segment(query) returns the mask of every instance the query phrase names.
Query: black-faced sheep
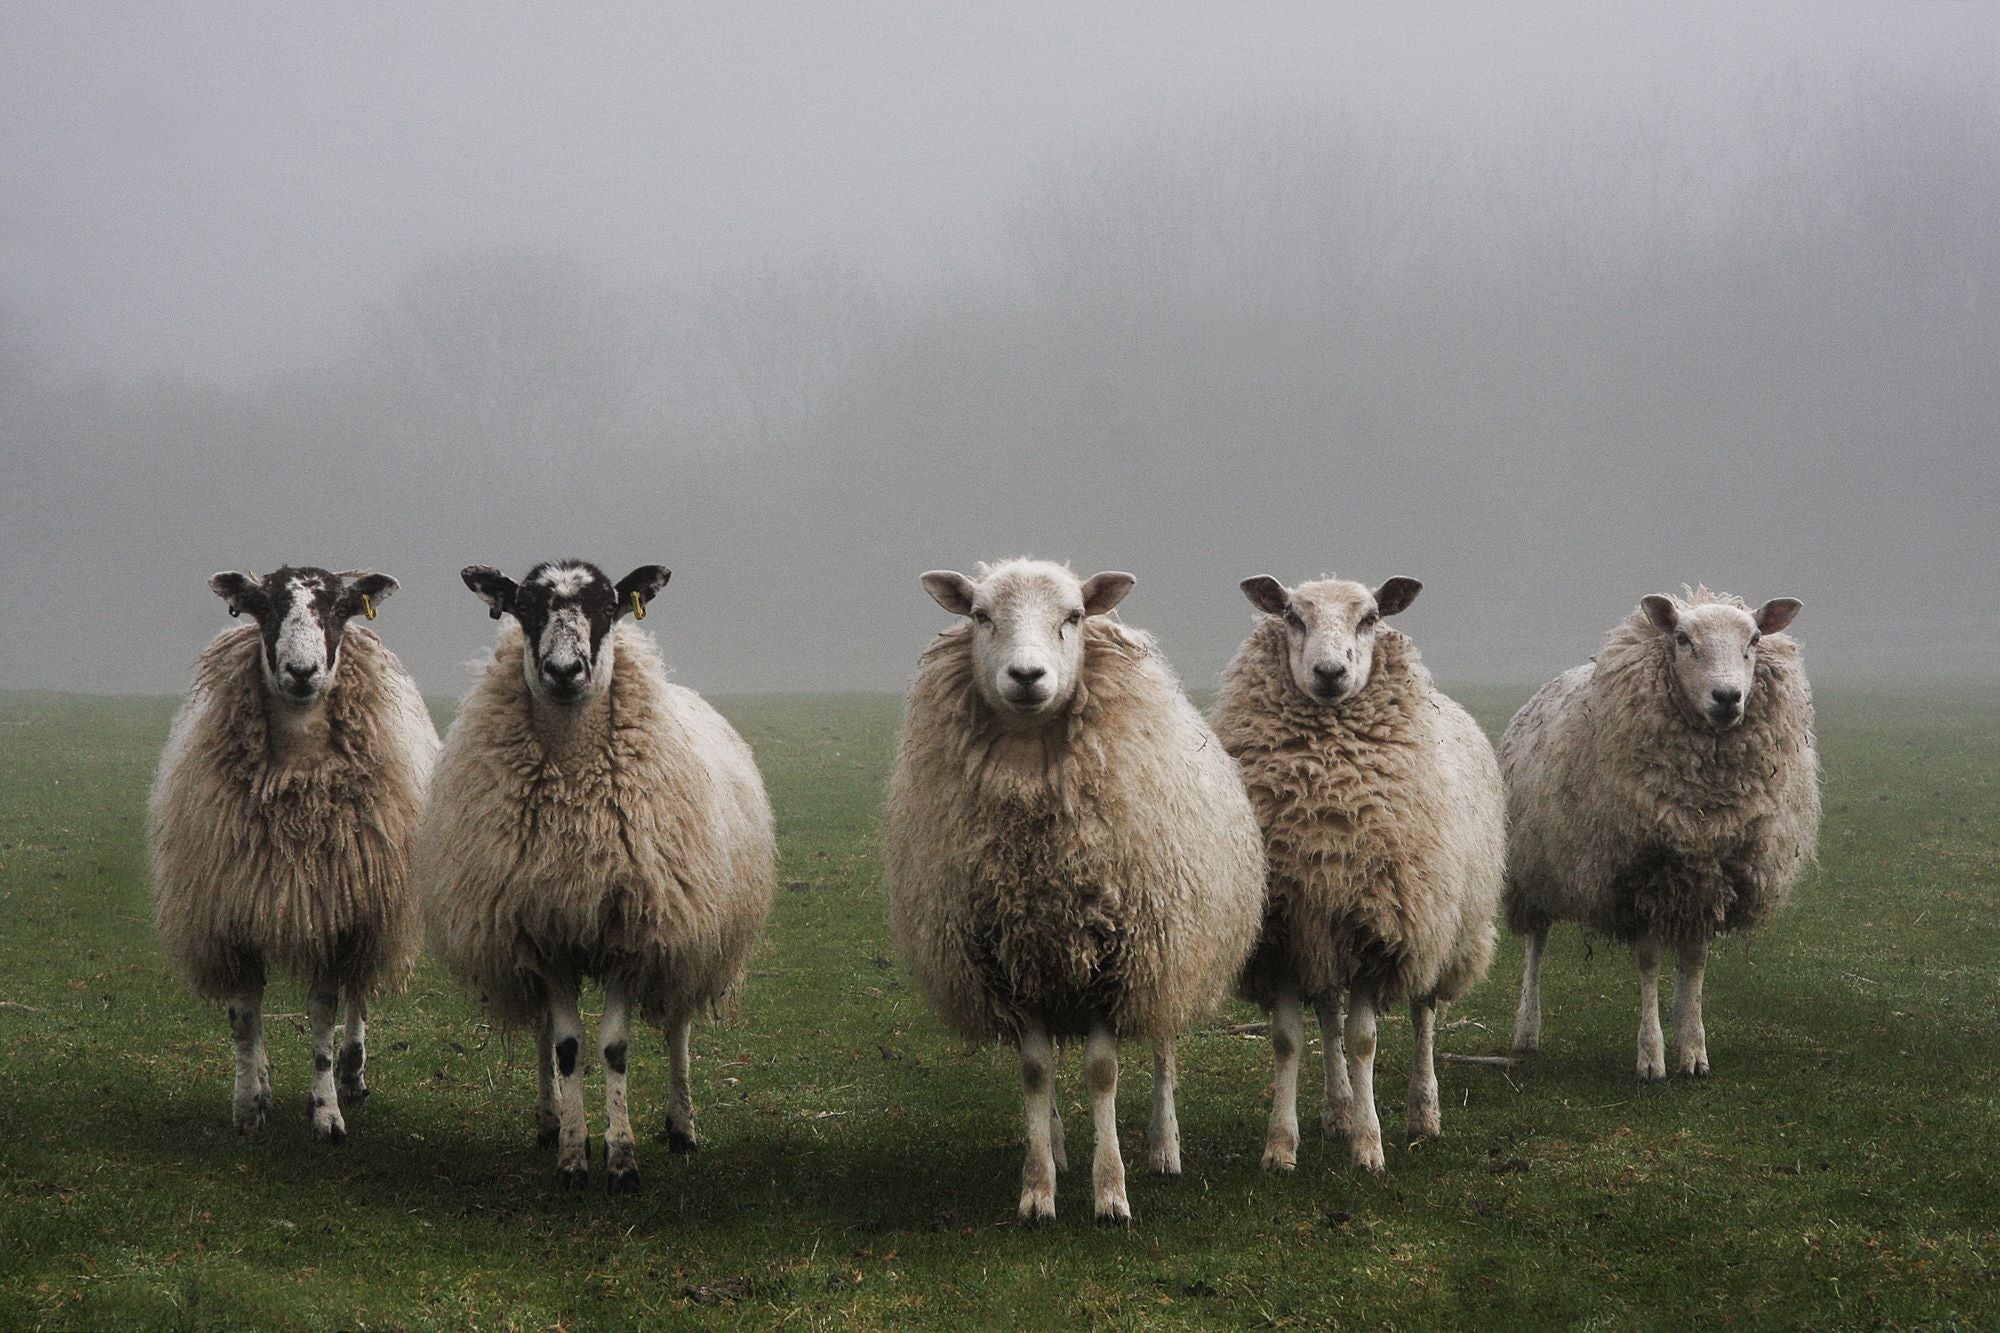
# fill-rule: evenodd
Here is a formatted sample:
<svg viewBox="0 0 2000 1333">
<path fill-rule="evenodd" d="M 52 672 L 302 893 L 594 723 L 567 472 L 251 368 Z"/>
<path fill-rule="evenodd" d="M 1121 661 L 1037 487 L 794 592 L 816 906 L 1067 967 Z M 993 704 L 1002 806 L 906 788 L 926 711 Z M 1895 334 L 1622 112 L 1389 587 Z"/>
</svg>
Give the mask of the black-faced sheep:
<svg viewBox="0 0 2000 1333">
<path fill-rule="evenodd" d="M 1238 775 L 1147 636 L 1103 618 L 1134 584 L 1130 575 L 1108 572 L 1080 582 L 1066 567 L 1017 559 L 981 571 L 977 579 L 942 570 L 922 578 L 933 599 L 970 622 L 947 631 L 926 651 L 908 697 L 888 806 L 887 869 L 891 925 L 904 957 L 946 1023 L 969 1039 L 1010 1041 L 1020 1052 L 1028 1138 L 1018 1216 L 1030 1224 L 1054 1217 L 1055 1170 L 1065 1164 L 1053 1090 L 1054 1041 L 1082 1037 L 1096 1139 L 1092 1176 L 1098 1221 L 1125 1224 L 1131 1217 L 1116 1129 L 1117 1042 L 1134 1038 L 1154 1043 L 1155 1077 L 1150 1166 L 1165 1175 L 1181 1169 L 1173 1092 L 1173 1037 L 1218 1004 L 1254 938 L 1263 892 L 1260 838 Z"/>
<path fill-rule="evenodd" d="M 1641 980 L 1637 1073 L 1645 1082 L 1665 1077 L 1666 1065 L 1658 1007 L 1658 980 L 1663 948 L 1677 955 L 1674 1018 L 1677 1072 L 1702 1077 L 1710 1072 L 1700 998 L 1709 945 L 1719 935 L 1758 928 L 1781 906 L 1815 849 L 1820 805 L 1811 695 L 1797 644 L 1781 633 L 1801 607 L 1793 598 L 1774 599 L 1752 613 L 1741 599 L 1702 587 L 1680 599 L 1654 594 L 1609 634 L 1596 658 L 1547 683 L 1514 718 L 1500 742 L 1511 824 L 1505 903 L 1510 929 L 1526 937 L 1527 961 L 1513 1044 L 1519 1052 L 1538 1049 L 1541 1032 L 1540 969 L 1550 924 L 1573 920 L 1632 947 Z"/>
<path fill-rule="evenodd" d="M 1372 1081 L 1377 1012 L 1389 1002 L 1409 1001 L 1416 1042 L 1407 1119 L 1411 1136 L 1435 1135 L 1441 1128 L 1433 1050 L 1436 1005 L 1463 995 L 1490 967 L 1505 845 L 1500 777 L 1492 746 L 1466 711 L 1435 688 L 1411 641 L 1378 622 L 1408 607 L 1422 585 L 1397 577 L 1375 588 L 1330 578 L 1289 589 L 1270 577 L 1256 577 L 1240 586 L 1265 615 L 1226 670 L 1213 721 L 1224 746 L 1238 762 L 1266 839 L 1268 898 L 1262 938 L 1241 976 L 1241 994 L 1269 1010 L 1276 1077 L 1263 1166 L 1289 1172 L 1298 1158 L 1296 1083 L 1303 1038 L 1302 1003 L 1313 1003 L 1319 1014 L 1325 1058 L 1324 1131 L 1349 1136 L 1354 1163 L 1379 1172 L 1385 1161 Z M 1349 999 L 1342 1043 L 1342 993 Z"/>
<path fill-rule="evenodd" d="M 407 979 L 419 941 L 415 897 L 409 883 L 410 849 L 439 738 L 415 686 L 373 632 L 348 623 L 389 597 L 398 585 L 386 575 L 285 567 L 265 577 L 219 572 L 209 582 L 234 615 L 248 612 L 257 623 L 222 631 L 199 656 L 191 692 L 176 716 L 150 796 L 148 834 L 157 924 L 165 949 L 199 996 L 226 1002 L 235 1051 L 234 1124 L 246 1134 L 261 1126 L 272 1102 L 261 1009 L 268 973 L 275 968 L 306 982 L 314 1059 L 310 1127 L 315 1140 L 341 1142 L 347 1133 L 340 1102 L 355 1106 L 367 1093 L 365 1035 L 368 1004 Z M 349 1007 L 336 1073 L 335 1030 L 342 991 Z"/>
<path fill-rule="evenodd" d="M 567 1189 L 589 1184 L 587 1129 L 581 1088 L 579 988 L 588 977 L 602 981 L 605 999 L 598 1037 L 606 1071 L 606 1186 L 615 1193 L 638 1189 L 635 1141 L 625 1100 L 630 1010 L 664 1026 L 670 1043 L 669 1143 L 678 1152 L 697 1145 L 688 1070 L 690 1025 L 738 984 L 771 902 L 774 872 L 773 818 L 751 751 L 725 720 L 693 691 L 669 683 L 650 637 L 619 618 L 642 611 L 670 576 L 659 566 L 641 566 L 615 585 L 593 564 L 560 562 L 538 565 L 519 585 L 487 566 L 469 566 L 462 577 L 498 617 L 510 615 L 481 679 L 469 693 L 447 735 L 418 844 L 418 877 L 433 944 L 455 971 L 483 993 L 501 1025 L 534 1027 L 538 1041 L 538 1142 L 559 1149 L 558 1180 Z"/>
</svg>

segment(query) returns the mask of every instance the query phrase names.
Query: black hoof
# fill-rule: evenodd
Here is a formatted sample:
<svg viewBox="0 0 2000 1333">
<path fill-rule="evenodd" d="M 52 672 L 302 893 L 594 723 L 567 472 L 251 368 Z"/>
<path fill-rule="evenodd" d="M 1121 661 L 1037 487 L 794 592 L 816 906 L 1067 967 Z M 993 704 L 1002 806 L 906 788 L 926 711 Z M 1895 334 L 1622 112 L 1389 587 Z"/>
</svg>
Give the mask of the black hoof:
<svg viewBox="0 0 2000 1333">
<path fill-rule="evenodd" d="M 558 1146 L 560 1138 L 560 1126 L 547 1126 L 538 1128 L 536 1135 L 536 1148 L 541 1149 L 552 1149 Z"/>
<path fill-rule="evenodd" d="M 315 1142 L 337 1145 L 343 1144 L 346 1140 L 347 1136 L 344 1126 L 336 1125 L 325 1127 L 314 1125 L 312 1132 L 312 1136 Z"/>
<path fill-rule="evenodd" d="M 640 1192 L 640 1177 L 636 1168 L 612 1169 L 607 1175 L 606 1186 L 608 1194 L 626 1194 Z"/>
<path fill-rule="evenodd" d="M 1132 1227 L 1132 1216 L 1128 1213 L 1122 1213 L 1109 1212 L 1096 1214 L 1095 1219 L 1096 1225 L 1102 1228 L 1117 1229 L 1124 1229 Z"/>
<path fill-rule="evenodd" d="M 557 1174 L 557 1182 L 560 1189 L 567 1191 L 581 1191 L 589 1189 L 589 1167 L 559 1167 Z"/>
<path fill-rule="evenodd" d="M 700 1144 L 694 1135 L 670 1126 L 665 1135 L 665 1140 L 671 1152 L 684 1154 L 698 1152 Z"/>
<path fill-rule="evenodd" d="M 358 1107 L 369 1098 L 371 1090 L 366 1084 L 350 1085 L 342 1084 L 338 1090 L 339 1099 L 344 1108 Z"/>
</svg>

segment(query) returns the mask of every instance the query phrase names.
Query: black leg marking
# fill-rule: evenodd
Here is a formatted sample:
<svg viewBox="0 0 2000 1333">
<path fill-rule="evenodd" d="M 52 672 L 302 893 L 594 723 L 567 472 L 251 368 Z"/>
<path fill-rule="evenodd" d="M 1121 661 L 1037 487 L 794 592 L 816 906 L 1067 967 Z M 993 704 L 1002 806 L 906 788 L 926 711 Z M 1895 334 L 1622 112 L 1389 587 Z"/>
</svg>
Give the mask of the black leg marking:
<svg viewBox="0 0 2000 1333">
<path fill-rule="evenodd" d="M 325 1053 L 315 1051 L 314 1060 L 314 1068 L 316 1073 L 323 1073 L 333 1068 L 333 1059 Z"/>
<path fill-rule="evenodd" d="M 536 1146 L 540 1149 L 553 1149 L 559 1145 L 560 1137 L 560 1125 L 550 1125 L 538 1128 L 536 1138 Z"/>
<path fill-rule="evenodd" d="M 699 1150 L 699 1142 L 693 1134 L 682 1130 L 670 1124 L 665 1132 L 665 1139 L 670 1151 L 676 1153 L 692 1153 Z"/>
<path fill-rule="evenodd" d="M 579 1043 L 576 1037 L 567 1037 L 556 1044 L 555 1050 L 559 1073 L 566 1078 L 572 1076 L 576 1073 Z"/>
<path fill-rule="evenodd" d="M 626 1073 L 627 1051 L 627 1043 L 620 1041 L 605 1047 L 602 1053 L 607 1068 L 612 1072 L 622 1075 Z"/>
</svg>

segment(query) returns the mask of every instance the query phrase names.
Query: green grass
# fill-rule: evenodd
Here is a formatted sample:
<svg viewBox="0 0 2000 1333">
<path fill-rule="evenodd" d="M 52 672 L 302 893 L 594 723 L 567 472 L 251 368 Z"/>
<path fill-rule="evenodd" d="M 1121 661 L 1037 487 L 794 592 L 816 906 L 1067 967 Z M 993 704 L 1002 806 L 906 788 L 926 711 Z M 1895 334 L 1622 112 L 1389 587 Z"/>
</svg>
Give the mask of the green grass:
<svg viewBox="0 0 2000 1333">
<path fill-rule="evenodd" d="M 1296 1177 L 1258 1172 L 1268 1078 L 1265 1043 L 1211 1027 L 1182 1045 L 1185 1178 L 1165 1183 L 1139 1175 L 1149 1081 L 1143 1051 L 1130 1050 L 1121 1098 L 1137 1225 L 1118 1234 L 1091 1227 L 1085 1177 L 1065 1175 L 1053 1229 L 1015 1228 L 1020 1106 L 1012 1060 L 944 1038 L 888 954 L 876 847 L 897 702 L 871 696 L 735 700 L 728 711 L 757 747 L 780 818 L 782 888 L 739 1015 L 697 1032 L 696 1083 L 706 1150 L 678 1158 L 648 1139 L 661 1122 L 665 1054 L 657 1034 L 641 1033 L 632 1059 L 645 1192 L 633 1197 L 558 1194 L 550 1156 L 533 1148 L 531 1059 L 482 1027 L 477 1008 L 431 965 L 371 1023 L 373 1096 L 338 1149 L 307 1141 L 308 1049 L 295 1017 L 270 1022 L 276 1110 L 261 1135 L 243 1140 L 228 1125 L 230 1060 L 221 1013 L 188 998 L 156 950 L 146 901 L 141 806 L 171 703 L 0 694 L 0 1326 L 587 1327 L 687 1318 L 759 1326 L 1330 1325 L 1989 1327 L 2000 1319 L 1999 1107 L 2000 705 L 1991 689 L 1919 697 L 1827 691 L 1821 710 L 1827 813 L 1820 868 L 1764 936 L 1722 946 L 1708 981 L 1712 1080 L 1641 1088 L 1633 1082 L 1634 977 L 1626 956 L 1559 931 L 1547 966 L 1547 1052 L 1515 1069 L 1441 1066 L 1446 1138 L 1413 1152 L 1392 1143 L 1386 1179 L 1357 1176 L 1341 1147 L 1309 1139 Z M 1504 1050 L 1520 959 L 1511 943 L 1487 983 L 1448 1015 L 1445 1051 Z M 1408 1027 L 1387 1023 L 1378 1080 L 1389 1136 L 1399 1133 Z M 1061 1083 L 1074 1143 L 1088 1131 L 1072 1054 Z M 1487 723 L 1501 723 L 1521 692 L 1468 692 Z M 277 985 L 271 1007 L 295 1012 L 303 996 Z"/>
</svg>

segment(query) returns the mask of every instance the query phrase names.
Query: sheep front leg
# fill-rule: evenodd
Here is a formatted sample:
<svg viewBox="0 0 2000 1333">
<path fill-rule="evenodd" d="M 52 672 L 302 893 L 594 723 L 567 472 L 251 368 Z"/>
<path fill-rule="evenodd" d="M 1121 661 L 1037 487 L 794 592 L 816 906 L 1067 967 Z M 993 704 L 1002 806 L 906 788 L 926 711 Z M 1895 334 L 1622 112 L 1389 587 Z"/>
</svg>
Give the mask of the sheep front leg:
<svg viewBox="0 0 2000 1333">
<path fill-rule="evenodd" d="M 359 991 L 350 986 L 347 992 L 347 1015 L 337 1068 L 339 1100 L 347 1107 L 357 1106 L 366 1099 L 370 1091 L 365 1078 L 367 1001 Z"/>
<path fill-rule="evenodd" d="M 627 1103 L 627 1065 L 629 1026 L 629 1002 L 622 985 L 608 984 L 599 1029 L 600 1052 L 604 1063 L 606 1115 L 605 1146 L 607 1189 L 611 1194 L 637 1192 L 639 1185 L 635 1143 Z"/>
<path fill-rule="evenodd" d="M 1118 1062 L 1116 1039 L 1105 1024 L 1093 1023 L 1086 1042 L 1084 1066 L 1086 1084 L 1091 1097 L 1095 1147 L 1093 1161 L 1093 1182 L 1096 1221 L 1106 1225 L 1128 1225 L 1132 1218 L 1125 1187 L 1125 1172 L 1116 1128 L 1116 1097 Z"/>
<path fill-rule="evenodd" d="M 1149 1134 L 1149 1170 L 1156 1175 L 1174 1177 L 1181 1175 L 1180 1141 L 1175 1098 L 1177 1071 L 1174 1037 L 1167 1036 L 1155 1041 L 1154 1048 L 1153 1110 Z"/>
<path fill-rule="evenodd" d="M 1540 981 L 1544 954 L 1550 927 L 1545 921 L 1530 932 L 1525 939 L 1525 961 L 1522 988 L 1518 1003 L 1512 1049 L 1519 1054 L 1533 1053 L 1539 1049 L 1541 1034 L 1542 1006 Z"/>
<path fill-rule="evenodd" d="M 1025 1106 L 1026 1141 L 1018 1219 L 1029 1226 L 1052 1221 L 1055 1215 L 1055 1165 L 1052 1149 L 1054 1050 L 1044 1027 L 1032 1022 L 1024 1027 L 1019 1044 L 1022 1086 Z"/>
<path fill-rule="evenodd" d="M 1639 974 L 1640 1011 L 1638 1032 L 1637 1077 L 1642 1082 L 1658 1081 L 1665 1077 L 1664 1049 L 1659 1010 L 1658 984 L 1661 965 L 1662 947 L 1659 938 L 1648 935 L 1634 943 L 1634 956 Z"/>
<path fill-rule="evenodd" d="M 1682 946 L 1678 948 L 1673 1016 L 1677 1073 L 1705 1079 L 1710 1071 L 1706 1048 L 1702 1006 L 1702 989 L 1708 950 L 1707 942 L 1703 941 Z"/>
<path fill-rule="evenodd" d="M 1411 1140 L 1438 1136 L 1441 1132 L 1441 1116 L 1434 1054 L 1436 1006 L 1434 997 L 1413 998 L 1410 1007 L 1414 1038 L 1414 1052 L 1407 1115 L 1407 1131 Z"/>
<path fill-rule="evenodd" d="M 235 1072 L 232 1102 L 233 1123 L 239 1133 L 248 1135 L 262 1126 L 272 1105 L 268 1065 L 263 1036 L 262 1013 L 263 986 L 259 984 L 246 989 L 231 1000 L 227 1009 L 235 1060 Z"/>
<path fill-rule="evenodd" d="M 338 1015 L 339 992 L 331 980 L 321 980 L 311 987 L 308 999 L 308 1015 L 313 1053 L 313 1076 L 310 1100 L 312 1137 L 316 1142 L 344 1143 L 346 1131 L 339 1103 L 335 1077 L 336 1031 Z"/>
<path fill-rule="evenodd" d="M 1342 1033 L 1342 1005 L 1338 991 L 1315 1003 L 1323 1047 L 1324 1085 L 1321 1119 L 1323 1136 L 1329 1139 L 1344 1138 L 1352 1131 L 1354 1097 L 1346 1063 Z"/>
<path fill-rule="evenodd" d="M 572 983 L 550 987 L 550 1026 L 556 1070 L 559 1123 L 557 1181 L 563 1189 L 586 1189 L 589 1182 L 587 1119 L 582 1094 L 581 1054 L 583 1031 L 576 986 Z"/>
<path fill-rule="evenodd" d="M 1357 988 L 1350 995 L 1345 1027 L 1345 1052 L 1353 1094 L 1353 1116 L 1349 1139 L 1353 1164 L 1380 1174 L 1385 1168 L 1381 1130 L 1373 1089 L 1373 1067 L 1377 1045 L 1375 997 L 1369 992 Z"/>
<path fill-rule="evenodd" d="M 1299 1140 L 1296 1106 L 1298 1072 L 1303 1041 L 1303 1022 L 1300 996 L 1294 990 L 1287 990 L 1279 994 L 1272 1009 L 1269 1034 L 1274 1063 L 1273 1093 L 1267 1128 L 1267 1142 L 1261 1165 L 1265 1171 L 1280 1173 L 1290 1172 L 1296 1168 Z"/>
<path fill-rule="evenodd" d="M 699 1144 L 695 1126 L 695 1115 L 691 1092 L 691 1016 L 675 1018 L 668 1026 L 670 1077 L 667 1140 L 670 1152 L 691 1153 L 698 1150 Z"/>
<path fill-rule="evenodd" d="M 536 1107 L 536 1147 L 546 1149 L 557 1147 L 560 1137 L 560 1114 L 557 1102 L 554 1057 L 553 1008 L 546 1003 L 536 1029 L 538 1093 Z"/>
</svg>

